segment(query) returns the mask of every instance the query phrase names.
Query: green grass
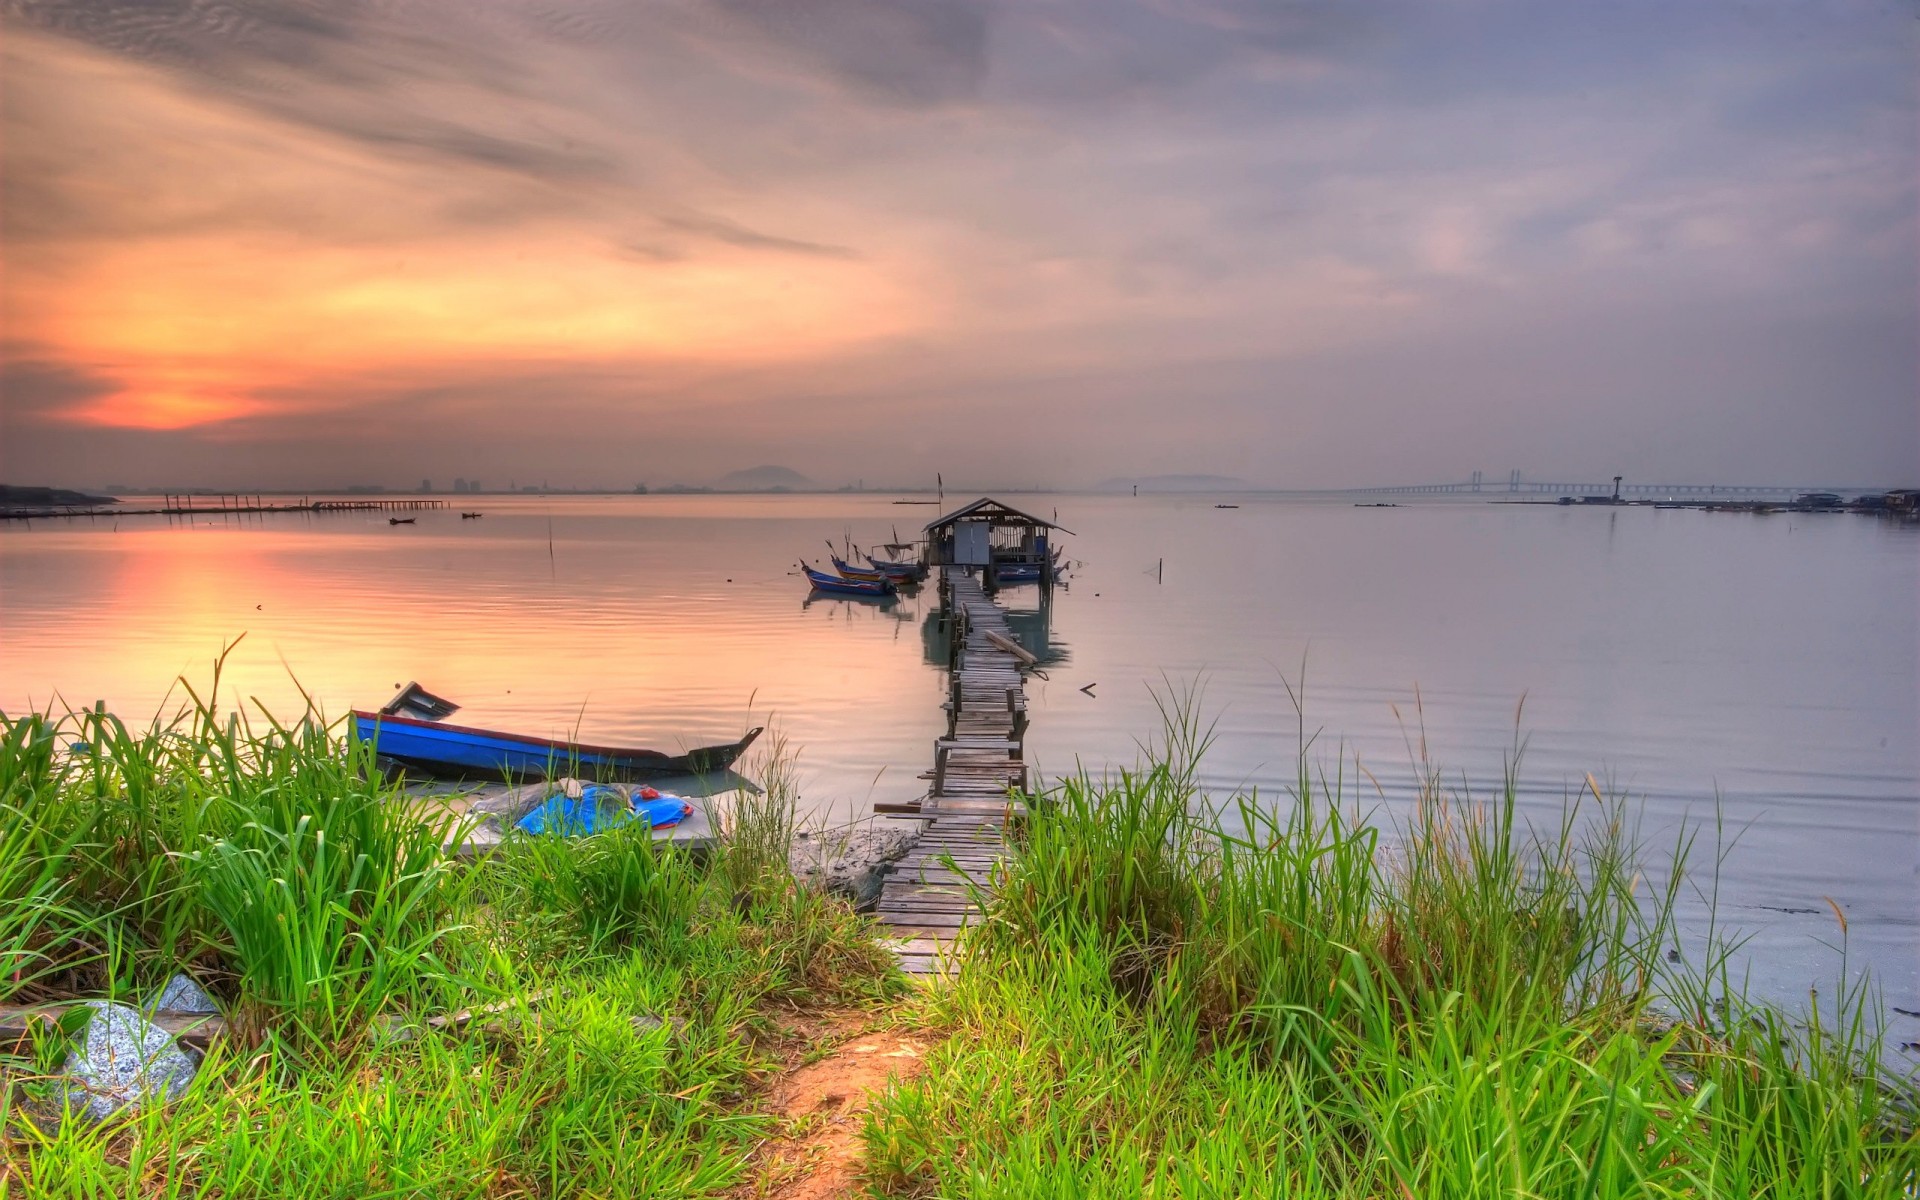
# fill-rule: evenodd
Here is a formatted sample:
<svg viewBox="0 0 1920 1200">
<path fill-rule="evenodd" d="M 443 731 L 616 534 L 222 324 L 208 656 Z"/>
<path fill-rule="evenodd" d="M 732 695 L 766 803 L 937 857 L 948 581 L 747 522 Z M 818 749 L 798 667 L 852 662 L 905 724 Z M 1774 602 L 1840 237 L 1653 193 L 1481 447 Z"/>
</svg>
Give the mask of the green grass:
<svg viewBox="0 0 1920 1200">
<path fill-rule="evenodd" d="M 1194 793 L 1192 764 L 1207 738 L 1176 710 L 1173 736 L 1143 769 L 1103 780 L 1070 779 L 1040 800 L 951 988 L 926 999 L 923 1019 L 952 1033 L 921 1079 L 886 1096 L 867 1127 L 868 1167 L 876 1192 L 938 1196 L 1727 1197 L 1909 1196 L 1920 1179 L 1911 1084 L 1884 1078 L 1868 995 L 1856 990 L 1807 1030 L 1667 967 L 1679 870 L 1664 894 L 1640 895 L 1639 851 L 1620 803 L 1583 796 L 1554 828 L 1536 834 L 1519 817 L 1513 776 L 1485 803 L 1443 793 L 1432 776 L 1413 817 L 1389 839 L 1348 811 L 1338 783 L 1314 776 L 1303 758 L 1295 793 L 1279 806 L 1245 796 L 1217 815 Z M 1723 1019 L 1674 1022 L 1709 994 L 1735 998 Z"/>
</svg>

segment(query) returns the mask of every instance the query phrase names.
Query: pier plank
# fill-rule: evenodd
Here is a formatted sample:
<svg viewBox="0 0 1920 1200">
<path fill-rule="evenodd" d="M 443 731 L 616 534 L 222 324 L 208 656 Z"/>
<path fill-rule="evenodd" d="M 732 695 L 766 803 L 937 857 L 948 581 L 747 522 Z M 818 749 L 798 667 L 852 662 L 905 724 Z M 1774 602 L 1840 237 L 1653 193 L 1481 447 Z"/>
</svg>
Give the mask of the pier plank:
<svg viewBox="0 0 1920 1200">
<path fill-rule="evenodd" d="M 984 919 L 975 897 L 990 886 L 993 870 L 1004 854 L 1003 825 L 1025 818 L 1024 792 L 1030 781 L 1023 748 L 1027 706 L 1023 668 L 1037 661 L 1014 638 L 1003 609 L 984 594 L 980 581 L 955 568 L 945 568 L 941 580 L 942 599 L 957 625 L 947 698 L 941 707 L 948 717 L 947 735 L 935 741 L 932 766 L 919 777 L 930 782 L 927 795 L 916 803 L 886 802 L 875 809 L 921 820 L 921 839 L 885 879 L 875 915 L 900 939 L 893 947 L 903 972 L 935 978 L 945 971 L 953 936 Z"/>
</svg>

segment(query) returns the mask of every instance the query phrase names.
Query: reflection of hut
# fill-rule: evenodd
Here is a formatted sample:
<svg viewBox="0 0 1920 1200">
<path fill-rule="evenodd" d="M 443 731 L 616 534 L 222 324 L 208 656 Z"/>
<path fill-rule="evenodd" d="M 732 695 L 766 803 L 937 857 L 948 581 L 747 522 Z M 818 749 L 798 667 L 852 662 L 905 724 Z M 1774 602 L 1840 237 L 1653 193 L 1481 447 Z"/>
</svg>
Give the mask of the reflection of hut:
<svg viewBox="0 0 1920 1200">
<path fill-rule="evenodd" d="M 1019 644 L 1036 658 L 1040 667 L 1047 668 L 1063 665 L 1069 661 L 1070 653 L 1067 644 L 1055 637 L 1051 625 L 1051 603 L 1047 593 L 1041 592 L 1037 609 L 1009 608 L 1005 614 L 1009 629 Z M 927 606 L 921 619 L 923 660 L 926 665 L 945 670 L 951 663 L 953 613 L 945 606 Z"/>
<path fill-rule="evenodd" d="M 981 569 L 985 586 L 1033 580 L 1050 587 L 1055 577 L 1055 550 L 1049 543 L 1050 531 L 1069 532 L 1048 521 L 1020 511 L 991 498 L 983 498 L 927 524 L 926 562 L 932 566 L 954 565 Z"/>
</svg>

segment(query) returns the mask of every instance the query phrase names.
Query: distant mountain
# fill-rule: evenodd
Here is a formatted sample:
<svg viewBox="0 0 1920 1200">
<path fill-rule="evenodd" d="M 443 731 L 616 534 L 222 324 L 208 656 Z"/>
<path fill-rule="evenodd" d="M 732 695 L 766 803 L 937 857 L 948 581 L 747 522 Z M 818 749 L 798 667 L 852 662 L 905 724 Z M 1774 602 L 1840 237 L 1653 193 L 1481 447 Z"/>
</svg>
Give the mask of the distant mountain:
<svg viewBox="0 0 1920 1200">
<path fill-rule="evenodd" d="M 729 473 L 717 482 L 716 489 L 726 491 L 797 491 L 814 489 L 818 486 L 814 481 L 788 467 L 775 465 L 763 465 Z"/>
<path fill-rule="evenodd" d="M 17 486 L 0 484 L 0 506 L 30 508 L 72 506 L 92 506 L 119 502 L 113 497 L 101 496 L 65 489 L 35 486 Z"/>
<path fill-rule="evenodd" d="M 1135 487 L 1144 492 L 1214 492 L 1248 490 L 1249 486 L 1246 481 L 1238 477 L 1204 474 L 1165 474 L 1149 476 L 1109 478 L 1094 486 L 1097 491 L 1127 491 Z"/>
</svg>

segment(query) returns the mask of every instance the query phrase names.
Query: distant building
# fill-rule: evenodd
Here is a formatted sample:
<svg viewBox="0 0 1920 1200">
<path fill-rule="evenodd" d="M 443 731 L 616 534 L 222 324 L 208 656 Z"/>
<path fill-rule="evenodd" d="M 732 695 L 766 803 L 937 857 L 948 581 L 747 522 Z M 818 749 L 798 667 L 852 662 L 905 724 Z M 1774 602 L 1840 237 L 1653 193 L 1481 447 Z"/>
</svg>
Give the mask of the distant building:
<svg viewBox="0 0 1920 1200">
<path fill-rule="evenodd" d="M 421 483 L 421 490 L 423 493 L 432 491 L 433 489 L 430 479 L 423 479 Z"/>
<path fill-rule="evenodd" d="M 481 482 L 477 479 L 468 481 L 468 491 L 471 493 L 479 493 L 482 489 Z"/>
<path fill-rule="evenodd" d="M 468 490 L 468 481 L 463 477 L 456 477 L 453 484 L 453 491 L 458 494 L 465 494 Z"/>
<path fill-rule="evenodd" d="M 643 483 L 637 483 L 633 490 L 635 494 L 648 494 L 649 490 L 647 485 Z"/>
</svg>

